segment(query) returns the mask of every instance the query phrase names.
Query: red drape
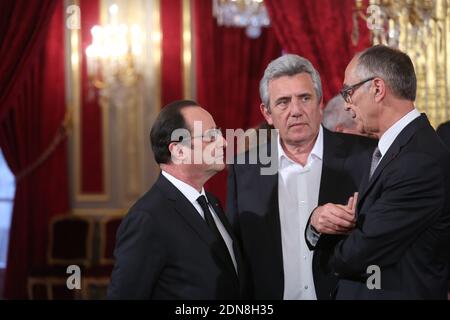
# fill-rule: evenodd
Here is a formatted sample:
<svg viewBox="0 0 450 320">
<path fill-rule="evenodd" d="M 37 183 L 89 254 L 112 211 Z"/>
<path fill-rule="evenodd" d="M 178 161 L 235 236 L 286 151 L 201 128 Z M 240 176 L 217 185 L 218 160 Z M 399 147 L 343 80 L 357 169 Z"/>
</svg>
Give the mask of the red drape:
<svg viewBox="0 0 450 320">
<path fill-rule="evenodd" d="M 105 192 L 105 187 L 103 181 L 103 165 L 104 161 L 102 127 L 103 123 L 102 118 L 103 117 L 102 110 L 99 104 L 99 91 L 92 88 L 90 84 L 87 72 L 87 62 L 84 54 L 86 49 L 92 42 L 91 28 L 100 23 L 100 11 L 99 0 L 80 0 L 79 2 L 81 13 L 81 28 L 80 32 L 81 42 L 81 51 L 83 54 L 81 61 L 81 94 L 80 117 L 80 145 L 81 149 L 80 156 L 81 167 L 80 174 L 81 181 L 80 182 L 81 193 L 86 194 L 97 194 Z"/>
<path fill-rule="evenodd" d="M 173 101 L 183 99 L 183 78 L 182 55 L 182 4 L 181 0 L 172 0 L 170 1 L 161 1 L 161 18 L 162 40 L 161 74 L 161 104 L 163 106 Z"/>
<path fill-rule="evenodd" d="M 0 3 L 0 103 L 0 121 L 4 118 L 8 109 L 12 107 L 11 98 L 21 90 L 21 84 L 28 76 L 28 71 L 31 65 L 36 62 L 37 54 L 45 40 L 44 39 L 52 11 L 56 3 L 54 0 L 31 1 L 21 0 L 2 0 Z"/>
<path fill-rule="evenodd" d="M 369 32 L 363 21 L 359 18 L 359 41 L 356 47 L 352 44 L 351 36 L 353 29 L 353 19 L 352 19 L 354 0 L 305 0 L 301 1 L 285 0 L 265 0 L 265 4 L 269 13 L 273 29 L 283 48 L 286 52 L 298 54 L 310 60 L 321 75 L 325 101 L 329 99 L 341 89 L 346 66 L 355 53 L 370 45 Z"/>
<path fill-rule="evenodd" d="M 0 88 L 9 99 L 1 100 L 9 107 L 6 113 L 5 105 L 0 106 L 5 111 L 3 119 L 0 123 L 0 144 L 8 164 L 17 178 L 36 161 L 49 146 L 60 128 L 65 113 L 64 66 L 64 32 L 63 1 L 39 1 L 15 0 L 2 2 L 1 7 L 11 13 L 8 25 L 2 24 L 7 30 L 1 29 L 0 40 L 8 39 L 14 42 L 13 49 L 3 50 L 9 44 L 2 41 L 2 62 L 0 68 L 14 75 L 8 76 L 2 72 Z M 5 288 L 5 297 L 9 299 L 18 298 L 26 298 L 26 282 L 30 268 L 44 264 L 46 255 L 47 235 L 48 222 L 53 215 L 67 212 L 69 207 L 68 199 L 67 150 L 64 139 L 36 169 L 16 180 L 16 191 L 10 236 Z M 26 47 L 33 51 L 28 52 Z"/>
<path fill-rule="evenodd" d="M 218 126 L 224 128 L 238 128 L 247 129 L 257 125 L 264 120 L 259 111 L 260 100 L 259 95 L 259 82 L 268 63 L 281 54 L 281 48 L 272 30 L 264 29 L 261 36 L 256 39 L 251 39 L 246 36 L 244 29 L 218 26 L 212 14 L 212 1 L 194 1 L 194 15 L 197 100 L 203 106 L 212 114 Z M 217 195 L 223 203 L 225 203 L 226 193 L 226 174 L 223 172 L 209 180 L 207 189 Z"/>
</svg>

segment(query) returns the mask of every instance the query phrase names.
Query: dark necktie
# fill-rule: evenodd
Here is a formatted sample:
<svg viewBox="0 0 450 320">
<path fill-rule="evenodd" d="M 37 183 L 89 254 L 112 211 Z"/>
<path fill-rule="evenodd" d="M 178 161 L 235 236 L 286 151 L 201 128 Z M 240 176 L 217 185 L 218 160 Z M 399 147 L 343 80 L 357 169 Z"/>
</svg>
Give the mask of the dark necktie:
<svg viewBox="0 0 450 320">
<path fill-rule="evenodd" d="M 371 164 L 369 179 L 369 181 L 375 171 L 382 156 L 380 151 L 378 147 L 376 147 L 373 154 Z"/>
<path fill-rule="evenodd" d="M 203 211 L 205 220 L 208 226 L 214 235 L 217 240 L 215 244 L 220 251 L 224 254 L 225 254 L 228 261 L 232 265 L 233 269 L 235 269 L 228 249 L 221 234 L 220 233 L 214 220 L 206 199 L 205 196 L 202 195 L 198 197 L 197 201 L 200 205 Z"/>
</svg>

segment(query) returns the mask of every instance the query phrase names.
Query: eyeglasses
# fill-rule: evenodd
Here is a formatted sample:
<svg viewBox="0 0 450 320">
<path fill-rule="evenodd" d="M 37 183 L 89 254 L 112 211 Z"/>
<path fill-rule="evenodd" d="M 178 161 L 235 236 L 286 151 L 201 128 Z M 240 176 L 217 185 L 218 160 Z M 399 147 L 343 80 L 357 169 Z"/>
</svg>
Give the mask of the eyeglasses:
<svg viewBox="0 0 450 320">
<path fill-rule="evenodd" d="M 188 136 L 186 137 L 180 136 L 179 140 L 173 141 L 170 142 L 179 142 L 187 140 L 190 140 L 198 138 L 202 138 L 203 142 L 210 143 L 217 141 L 219 138 L 223 136 L 221 129 L 222 128 L 214 128 L 206 131 L 201 135 L 192 137 Z"/>
<path fill-rule="evenodd" d="M 371 77 L 367 79 L 359 82 L 353 85 L 346 87 L 343 88 L 340 92 L 341 95 L 346 103 L 352 103 L 351 97 L 356 90 L 358 88 L 363 85 L 363 84 L 376 78 L 377 77 Z"/>
</svg>

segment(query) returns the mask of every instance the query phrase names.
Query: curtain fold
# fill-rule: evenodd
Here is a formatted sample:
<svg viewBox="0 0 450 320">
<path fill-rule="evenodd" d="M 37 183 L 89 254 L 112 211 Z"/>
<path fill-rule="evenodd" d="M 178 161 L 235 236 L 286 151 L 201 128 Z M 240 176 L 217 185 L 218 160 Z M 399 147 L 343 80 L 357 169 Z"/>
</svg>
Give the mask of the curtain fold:
<svg viewBox="0 0 450 320">
<path fill-rule="evenodd" d="M 64 60 L 64 30 L 63 1 L 44 1 L 10 1 L 2 2 L 0 9 L 7 9 L 13 15 L 9 18 L 8 31 L 0 30 L 2 64 L 0 76 L 2 101 L 6 101 L 9 108 L 5 109 L 5 105 L 0 105 L 4 115 L 0 121 L 0 144 L 6 160 L 16 178 L 16 190 L 10 235 L 4 297 L 8 299 L 22 299 L 27 297 L 27 279 L 30 269 L 45 264 L 49 221 L 54 215 L 69 212 L 68 191 L 68 177 L 66 140 L 59 142 L 44 160 L 33 170 L 24 174 L 49 147 L 61 128 L 65 113 Z M 23 8 L 25 17 L 17 12 L 18 8 Z M 9 43 L 14 49 L 3 50 L 8 46 L 8 41 L 14 41 Z M 13 39 L 14 33 L 18 39 Z"/>
<path fill-rule="evenodd" d="M 268 63 L 281 54 L 281 48 L 279 43 L 271 29 L 264 29 L 260 37 L 256 39 L 251 39 L 247 37 L 243 28 L 219 27 L 212 13 L 212 1 L 194 1 L 194 21 L 197 100 L 203 106 L 212 114 L 218 126 L 222 128 L 238 128 L 247 129 L 258 125 L 264 120 L 259 110 L 260 101 L 259 94 L 259 82 Z M 224 204 L 226 197 L 226 173 L 222 172 L 211 179 L 207 184 L 208 190 L 216 194 Z"/>
<path fill-rule="evenodd" d="M 325 102 L 337 94 L 341 88 L 344 77 L 345 68 L 355 53 L 371 45 L 370 42 L 369 31 L 362 20 L 358 18 L 358 42 L 356 46 L 352 43 L 353 21 L 352 17 L 354 4 L 354 0 L 305 0 L 301 1 L 283 0 L 264 0 L 266 5 L 274 31 L 283 48 L 286 52 L 300 55 L 310 60 L 321 75 Z"/>
<path fill-rule="evenodd" d="M 54 8 L 58 1 L 50 0 L 31 1 L 23 0 L 2 0 L 0 3 L 0 103 L 0 122 L 5 116 L 8 109 L 12 107 L 11 99 L 21 91 L 21 84 L 28 78 L 28 71 L 38 58 L 38 53 L 45 42 L 46 31 Z"/>
</svg>

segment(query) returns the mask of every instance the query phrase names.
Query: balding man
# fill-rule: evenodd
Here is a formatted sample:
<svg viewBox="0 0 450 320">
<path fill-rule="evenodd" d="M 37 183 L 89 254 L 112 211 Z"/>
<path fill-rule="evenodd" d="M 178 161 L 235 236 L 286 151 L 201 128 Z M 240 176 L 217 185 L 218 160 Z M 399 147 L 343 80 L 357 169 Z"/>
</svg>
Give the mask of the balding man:
<svg viewBox="0 0 450 320">
<path fill-rule="evenodd" d="M 153 125 L 150 135 L 151 144 L 155 159 L 161 169 L 161 174 L 150 190 L 135 203 L 123 221 L 118 231 L 115 253 L 116 261 L 107 297 L 115 299 L 239 299 L 244 296 L 246 279 L 240 250 L 218 201 L 213 195 L 204 191 L 204 184 L 218 172 L 224 169 L 223 149 L 225 145 L 225 141 L 212 116 L 193 101 L 184 100 L 174 102 L 164 107 Z"/>
<path fill-rule="evenodd" d="M 332 98 L 327 104 L 323 112 L 322 125 L 327 129 L 333 132 L 338 132 L 350 134 L 366 136 L 371 136 L 364 131 L 364 130 L 352 116 L 350 112 L 345 109 L 345 102 L 340 94 Z"/>
<path fill-rule="evenodd" d="M 344 87 L 341 92 L 347 108 L 366 131 L 379 137 L 378 145 L 373 154 L 371 164 L 359 190 L 359 198 L 356 208 L 356 227 L 335 246 L 329 265 L 339 277 L 337 299 L 447 299 L 447 291 L 450 245 L 450 153 L 431 126 L 425 114 L 420 114 L 414 105 L 416 94 L 416 76 L 412 62 L 408 55 L 398 50 L 380 45 L 367 49 L 353 58 L 345 72 Z M 329 204 L 316 209 L 310 222 L 317 231 L 328 233 L 317 217 L 324 211 L 338 207 L 352 212 L 354 207 Z"/>
</svg>

